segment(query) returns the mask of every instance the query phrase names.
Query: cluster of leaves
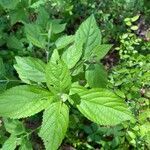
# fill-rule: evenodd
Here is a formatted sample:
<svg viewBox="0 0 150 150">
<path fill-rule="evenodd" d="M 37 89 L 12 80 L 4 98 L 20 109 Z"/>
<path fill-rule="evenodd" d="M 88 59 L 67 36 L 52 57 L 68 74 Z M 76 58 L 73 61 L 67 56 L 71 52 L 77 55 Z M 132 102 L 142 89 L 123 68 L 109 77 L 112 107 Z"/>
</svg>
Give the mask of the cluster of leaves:
<svg viewBox="0 0 150 150">
<path fill-rule="evenodd" d="M 16 63 L 14 66 L 21 80 L 28 85 L 20 85 L 9 89 L 0 95 L 0 116 L 7 117 L 14 119 L 18 119 L 28 117 L 44 110 L 42 125 L 38 135 L 43 139 L 46 149 L 56 150 L 60 145 L 65 135 L 68 126 L 69 118 L 69 109 L 71 109 L 71 105 L 76 106 L 81 113 L 90 120 L 101 125 L 115 125 L 123 121 L 133 119 L 133 117 L 122 99 L 106 88 L 107 80 L 105 70 L 98 60 L 104 57 L 112 45 L 102 44 L 100 46 L 101 40 L 101 34 L 96 24 L 95 18 L 92 14 L 86 21 L 81 24 L 75 35 L 64 36 L 60 38 L 55 42 L 56 48 L 53 52 L 48 63 L 46 64 L 39 59 L 31 57 L 16 57 Z M 42 48 L 46 47 L 44 42 L 39 43 L 34 36 L 30 35 L 30 40 L 33 44 Z M 5 143 L 2 149 L 5 149 L 5 145 L 13 148 L 10 149 L 15 149 L 13 140 L 18 140 L 10 137 Z M 84 86 L 81 86 L 81 80 Z M 9 144 L 12 142 L 13 145 Z M 51 31 L 52 25 L 50 29 Z"/>
<path fill-rule="evenodd" d="M 0 131 L 0 146 L 2 150 L 11 150 L 18 149 L 23 150 L 42 149 L 55 150 L 59 148 L 64 138 L 64 147 L 68 145 L 78 149 L 128 149 L 133 148 L 138 149 L 146 149 L 150 147 L 150 143 L 149 100 L 150 96 L 149 91 L 150 80 L 149 71 L 150 66 L 149 57 L 150 44 L 149 39 L 149 31 L 146 30 L 145 39 L 139 38 L 139 33 L 141 32 L 140 19 L 146 20 L 150 9 L 147 0 L 135 0 L 131 1 L 125 0 L 105 0 L 101 1 L 83 0 L 0 0 L 0 94 Z M 119 42 L 115 52 L 119 54 L 120 59 L 117 65 L 107 73 L 102 63 L 106 61 L 104 58 L 113 46 L 110 44 L 104 44 L 110 41 Z M 30 128 L 28 124 L 29 119 L 38 124 Z M 95 16 L 102 29 L 100 32 L 95 19 Z M 129 125 L 127 120 L 132 120 Z M 36 136 L 39 141 L 34 141 Z M 142 17 L 138 14 L 145 14 Z M 82 20 L 88 17 L 84 22 Z M 129 111 L 129 107 L 132 112 Z M 109 81 L 107 79 L 108 75 Z"/>
<path fill-rule="evenodd" d="M 128 102 L 133 112 L 136 116 L 137 122 L 133 125 L 130 128 L 128 132 L 128 139 L 131 145 L 135 147 L 140 147 L 145 150 L 145 146 L 149 148 L 150 139 L 148 135 L 150 132 L 149 128 L 150 124 L 149 120 L 150 114 L 149 106 L 150 106 L 149 100 L 150 96 L 149 97 L 150 87 L 150 71 L 149 73 L 150 65 L 150 59 L 149 61 L 150 54 L 149 47 L 148 49 L 145 45 L 150 42 L 145 41 L 137 36 L 133 31 L 134 31 L 138 30 L 138 26 L 133 26 L 129 21 L 135 22 L 135 21 L 140 17 L 136 16 L 132 18 L 127 18 L 126 17 L 125 22 L 129 28 L 126 33 L 121 36 L 120 37 L 120 46 L 115 49 L 119 51 L 120 59 L 119 65 L 113 68 L 112 72 L 109 76 L 110 80 L 110 87 L 114 89 L 118 95 L 125 98 Z"/>
</svg>

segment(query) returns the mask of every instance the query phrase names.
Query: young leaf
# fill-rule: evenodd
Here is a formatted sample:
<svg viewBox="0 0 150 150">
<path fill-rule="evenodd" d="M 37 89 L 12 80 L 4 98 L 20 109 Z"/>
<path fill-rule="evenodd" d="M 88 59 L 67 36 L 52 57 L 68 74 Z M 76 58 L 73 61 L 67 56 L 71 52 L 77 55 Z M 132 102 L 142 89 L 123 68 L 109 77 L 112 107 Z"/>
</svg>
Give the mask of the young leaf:
<svg viewBox="0 0 150 150">
<path fill-rule="evenodd" d="M 57 48 L 56 50 L 55 48 L 51 56 L 50 61 L 52 63 L 56 63 L 60 58 Z"/>
<path fill-rule="evenodd" d="M 101 44 L 101 33 L 96 23 L 96 21 L 94 17 L 94 15 L 91 15 L 90 17 L 81 24 L 75 35 L 75 44 L 78 45 L 78 43 L 82 40 L 84 44 L 84 47 L 83 48 L 85 57 L 88 57 L 92 50 L 97 46 Z"/>
<path fill-rule="evenodd" d="M 39 136 L 43 139 L 46 150 L 57 150 L 60 145 L 62 141 L 65 136 L 65 134 L 67 130 L 69 119 L 69 111 L 68 106 L 61 102 L 56 102 L 52 104 L 45 110 L 45 111 L 43 115 L 43 121 L 41 129 L 39 133 Z"/>
<path fill-rule="evenodd" d="M 0 116 L 9 117 L 15 119 L 20 118 L 24 118 L 35 114 L 41 111 L 51 104 L 52 100 L 52 94 L 46 90 L 36 86 L 23 85 L 21 86 L 17 86 L 7 90 L 7 91 L 0 95 Z"/>
<path fill-rule="evenodd" d="M 53 89 L 54 91 L 62 93 L 64 92 L 68 92 L 69 88 L 70 90 L 71 82 L 71 78 L 69 70 L 67 66 L 62 60 L 58 60 L 57 63 L 54 63 L 50 61 L 49 62 L 46 67 L 46 81 L 47 85 L 51 91 Z"/>
<path fill-rule="evenodd" d="M 74 45 L 72 45 L 67 49 L 63 52 L 62 57 L 63 61 L 67 64 L 69 69 L 73 68 L 79 60 L 82 54 L 82 43 L 78 43 L 80 44 L 76 46 Z"/>
<path fill-rule="evenodd" d="M 19 75 L 20 79 L 26 83 L 30 84 L 30 80 L 36 82 L 46 82 L 45 76 L 45 72 L 46 64 L 42 61 L 40 59 L 29 57 L 21 57 L 17 56 L 16 59 L 17 64 L 15 65 L 14 66 L 14 67 Z"/>
<path fill-rule="evenodd" d="M 25 131 L 25 129 L 22 122 L 18 120 L 11 119 L 7 118 L 4 118 L 3 120 L 6 131 L 14 135 L 20 135 L 24 133 Z"/>
<path fill-rule="evenodd" d="M 87 81 L 87 82 L 91 88 L 102 88 L 106 87 L 107 81 L 107 73 L 104 69 L 104 68 L 102 64 L 90 64 L 85 73 L 85 77 Z"/>
<path fill-rule="evenodd" d="M 64 48 L 70 44 L 73 43 L 74 39 L 74 36 L 72 35 L 68 36 L 67 35 L 60 37 L 55 43 L 55 44 L 57 48 L 57 49 L 61 49 Z"/>
<path fill-rule="evenodd" d="M 13 135 L 11 135 L 6 141 L 3 146 L 1 150 L 15 150 L 15 149 L 17 146 L 17 137 Z"/>
<path fill-rule="evenodd" d="M 6 74 L 6 69 L 2 58 L 0 56 L 0 78 L 3 78 Z"/>
<path fill-rule="evenodd" d="M 76 93 L 75 92 L 80 95 L 81 99 L 79 104 L 77 106 L 81 113 L 90 120 L 101 125 L 115 125 L 127 120 L 133 119 L 133 118 L 130 112 L 125 104 L 121 98 L 116 95 L 112 92 L 106 89 L 93 89 L 89 90 L 81 88 L 80 87 L 78 91 L 78 87 L 72 89 L 72 93 Z"/>
<path fill-rule="evenodd" d="M 111 48 L 113 46 L 110 44 L 104 44 L 100 45 L 97 45 L 99 46 L 95 47 L 91 53 L 93 53 L 91 55 L 95 57 L 96 57 L 97 62 L 98 61 L 104 57 L 108 52 Z"/>
<path fill-rule="evenodd" d="M 52 33 L 55 34 L 61 33 L 61 32 L 65 30 L 66 24 L 67 23 L 61 23 L 61 20 L 59 19 L 53 19 L 52 21 L 51 19 L 49 23 L 52 24 Z"/>
</svg>

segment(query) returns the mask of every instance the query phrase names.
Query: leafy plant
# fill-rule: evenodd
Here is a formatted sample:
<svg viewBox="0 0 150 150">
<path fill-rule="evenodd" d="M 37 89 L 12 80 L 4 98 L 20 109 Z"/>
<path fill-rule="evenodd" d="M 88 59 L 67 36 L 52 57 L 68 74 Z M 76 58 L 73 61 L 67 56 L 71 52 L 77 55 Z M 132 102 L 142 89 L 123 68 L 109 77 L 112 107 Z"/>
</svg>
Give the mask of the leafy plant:
<svg viewBox="0 0 150 150">
<path fill-rule="evenodd" d="M 0 116 L 14 119 L 18 119 L 28 117 L 40 112 L 43 111 L 43 119 L 39 134 L 43 141 L 46 149 L 57 150 L 65 136 L 68 127 L 69 119 L 69 111 L 75 106 L 85 117 L 94 122 L 101 125 L 115 125 L 127 120 L 133 120 L 133 116 L 126 105 L 123 99 L 116 95 L 113 91 L 106 88 L 107 84 L 106 72 L 102 64 L 98 60 L 103 58 L 107 53 L 111 47 L 111 45 L 107 45 L 101 44 L 101 33 L 96 23 L 94 16 L 92 15 L 81 24 L 75 34 L 71 36 L 65 36 L 58 39 L 47 64 L 36 58 L 30 57 L 16 57 L 16 63 L 14 66 L 20 78 L 25 84 L 13 87 L 0 95 Z M 4 145 L 4 149 L 15 149 L 17 140 L 12 132 L 11 135 Z M 45 43 L 39 43 L 36 39 L 39 37 L 33 37 L 34 35 L 27 35 L 27 37 L 32 43 L 41 48 L 44 48 Z M 21 143 L 20 149 L 25 146 Z M 28 141 L 25 141 L 26 144 Z"/>
</svg>

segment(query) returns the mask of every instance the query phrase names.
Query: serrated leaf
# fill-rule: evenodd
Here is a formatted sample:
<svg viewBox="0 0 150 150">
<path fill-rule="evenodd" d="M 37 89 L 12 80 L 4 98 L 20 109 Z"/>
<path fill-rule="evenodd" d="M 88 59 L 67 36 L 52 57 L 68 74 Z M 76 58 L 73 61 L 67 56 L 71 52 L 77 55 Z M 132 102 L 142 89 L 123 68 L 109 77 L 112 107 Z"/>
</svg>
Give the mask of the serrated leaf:
<svg viewBox="0 0 150 150">
<path fill-rule="evenodd" d="M 51 90 L 62 93 L 64 92 L 68 92 L 69 88 L 70 90 L 71 82 L 71 78 L 69 70 L 67 66 L 62 60 L 58 60 L 57 63 L 54 63 L 50 61 L 49 62 L 46 67 L 46 81 L 47 85 L 49 88 Z"/>
<path fill-rule="evenodd" d="M 17 137 L 13 135 L 11 135 L 6 141 L 3 146 L 1 150 L 15 150 L 15 149 L 17 146 Z"/>
<path fill-rule="evenodd" d="M 70 44 L 73 43 L 74 39 L 74 36 L 72 35 L 66 36 L 68 35 L 65 35 L 63 36 L 58 39 L 57 40 L 55 43 L 55 44 L 57 48 L 57 49 L 61 49 L 64 48 Z"/>
<path fill-rule="evenodd" d="M 31 116 L 41 111 L 51 104 L 52 100 L 52 94 L 48 91 L 37 86 L 25 85 L 20 85 L 22 86 L 17 86 L 10 89 L 0 95 L 0 116 L 14 118 L 12 119 L 23 118 L 30 116 Z"/>
<path fill-rule="evenodd" d="M 96 21 L 94 17 L 94 15 L 92 15 L 80 25 L 78 30 L 77 31 L 75 35 L 75 44 L 78 45 L 78 43 L 82 40 L 84 44 L 83 48 L 84 52 L 84 56 L 87 57 L 88 57 L 93 49 L 97 46 L 101 44 L 101 33 L 96 23 Z"/>
<path fill-rule="evenodd" d="M 40 59 L 29 57 L 21 57 L 17 56 L 16 58 L 15 56 L 17 64 L 14 65 L 14 67 L 19 75 L 20 79 L 24 82 L 29 84 L 31 82 L 29 81 L 40 82 L 46 82 L 45 76 L 45 72 L 46 64 L 42 61 Z"/>
<path fill-rule="evenodd" d="M 73 68 L 80 59 L 80 58 L 82 54 L 82 43 L 79 43 L 79 45 L 75 46 L 75 44 L 70 46 L 69 48 L 64 51 L 62 55 L 62 59 L 67 65 L 69 69 Z"/>
<path fill-rule="evenodd" d="M 120 123 L 124 121 L 133 119 L 133 118 L 130 111 L 129 110 L 123 100 L 112 92 L 106 89 L 99 89 L 101 88 L 93 89 L 89 90 L 82 87 L 83 88 L 78 88 L 79 86 L 75 87 L 74 86 L 71 90 L 72 94 L 77 93 L 81 98 L 80 102 L 77 106 L 81 113 L 90 120 L 101 125 L 115 125 Z"/>
<path fill-rule="evenodd" d="M 85 77 L 89 86 L 92 88 L 102 88 L 106 87 L 107 83 L 108 79 L 107 81 L 107 73 L 104 69 L 103 65 L 101 64 L 90 64 L 85 73 Z"/>
<path fill-rule="evenodd" d="M 65 134 L 67 130 L 69 119 L 69 110 L 66 104 L 65 104 L 61 102 L 56 102 L 52 104 L 51 104 L 49 108 L 45 110 L 44 114 L 43 115 L 43 120 L 41 129 L 39 133 L 39 136 L 43 139 L 46 150 L 57 150 L 60 145 L 62 141 L 65 136 Z"/>
<path fill-rule="evenodd" d="M 43 35 L 42 37 L 42 32 L 40 26 L 39 26 L 35 24 L 25 24 L 25 31 L 28 41 L 32 43 L 34 45 L 40 48 L 45 49 L 46 43 L 46 39 Z"/>
</svg>

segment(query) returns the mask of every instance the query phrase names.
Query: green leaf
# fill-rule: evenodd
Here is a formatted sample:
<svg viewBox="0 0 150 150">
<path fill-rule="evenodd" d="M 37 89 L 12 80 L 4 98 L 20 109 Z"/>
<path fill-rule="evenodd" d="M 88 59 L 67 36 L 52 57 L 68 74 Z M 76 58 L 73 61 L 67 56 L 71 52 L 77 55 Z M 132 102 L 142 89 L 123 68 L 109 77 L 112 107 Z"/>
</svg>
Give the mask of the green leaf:
<svg viewBox="0 0 150 150">
<path fill-rule="evenodd" d="M 58 39 L 57 40 L 55 43 L 55 44 L 57 48 L 57 49 L 61 49 L 64 48 L 70 44 L 73 43 L 74 39 L 74 36 L 72 35 L 68 36 L 67 35 L 63 36 Z"/>
<path fill-rule="evenodd" d="M 55 20 L 50 20 L 50 24 L 52 24 L 52 33 L 55 34 L 61 33 L 61 32 L 65 30 L 66 24 L 66 23 L 61 24 L 61 20 L 59 19 L 53 19 Z"/>
<path fill-rule="evenodd" d="M 19 148 L 19 150 L 33 150 L 31 142 L 26 138 L 22 139 L 22 142 Z"/>
<path fill-rule="evenodd" d="M 60 145 L 62 141 L 65 136 L 65 134 L 67 130 L 69 119 L 69 110 L 66 104 L 65 104 L 61 102 L 56 102 L 52 104 L 45 110 L 45 111 L 43 115 L 43 121 L 41 129 L 39 133 L 39 136 L 43 139 L 46 150 L 57 150 Z"/>
<path fill-rule="evenodd" d="M 69 70 L 67 66 L 62 60 L 58 60 L 57 63 L 54 63 L 50 61 L 49 62 L 46 67 L 46 78 L 47 86 L 50 88 L 48 89 L 55 91 L 53 92 L 58 92 L 62 93 L 64 92 L 68 92 L 69 88 L 70 90 L 71 82 L 71 78 Z"/>
<path fill-rule="evenodd" d="M 46 0 L 37 0 L 39 1 L 34 1 L 33 4 L 30 5 L 30 7 L 35 9 L 36 8 L 40 7 L 40 6 L 45 4 L 46 2 Z"/>
<path fill-rule="evenodd" d="M 36 23 L 44 28 L 46 27 L 47 23 L 47 22 L 49 19 L 49 15 L 45 8 L 44 7 L 40 7 L 36 10 L 38 11 L 38 15 L 36 21 Z"/>
<path fill-rule="evenodd" d="M 91 51 L 91 56 L 96 57 L 97 62 L 98 61 L 103 58 L 104 58 L 104 56 L 108 53 L 112 46 L 111 44 L 103 44 L 101 45 L 100 45 L 94 48 L 92 52 Z"/>
<path fill-rule="evenodd" d="M 90 64 L 85 73 L 85 77 L 87 81 L 87 82 L 91 88 L 102 88 L 106 87 L 107 83 L 107 73 L 104 69 L 103 65 L 101 64 Z"/>
<path fill-rule="evenodd" d="M 131 30 L 135 30 L 133 31 L 138 30 L 138 26 L 131 26 Z"/>
<path fill-rule="evenodd" d="M 6 69 L 2 58 L 0 56 L 0 78 L 4 77 L 6 74 Z"/>
<path fill-rule="evenodd" d="M 11 25 L 13 25 L 18 22 L 20 22 L 24 23 L 28 21 L 28 11 L 27 13 L 26 9 L 17 8 L 17 10 L 16 8 L 13 12 L 12 10 L 9 14 L 10 16 Z"/>
<path fill-rule="evenodd" d="M 57 48 L 56 50 L 55 48 L 51 56 L 50 61 L 52 63 L 57 63 L 57 62 L 60 58 Z"/>
<path fill-rule="evenodd" d="M 18 0 L 0 0 L 0 4 L 3 8 L 8 9 L 15 9 L 17 5 L 20 1 Z"/>
<path fill-rule="evenodd" d="M 35 24 L 25 24 L 25 31 L 28 41 L 32 43 L 34 45 L 40 48 L 45 49 L 46 43 L 46 39 L 43 35 L 42 37 L 42 32 L 40 26 L 39 26 Z"/>
<path fill-rule="evenodd" d="M 19 135 L 24 133 L 25 131 L 25 129 L 22 122 L 18 120 L 11 119 L 7 118 L 4 118 L 3 120 L 6 131 L 14 135 Z"/>
<path fill-rule="evenodd" d="M 52 94 L 48 91 L 37 86 L 23 85 L 19 86 L 17 86 L 10 89 L 0 95 L 0 116 L 13 118 L 14 119 L 20 118 L 24 118 L 35 114 L 41 111 L 47 107 L 52 101 Z"/>
<path fill-rule="evenodd" d="M 17 56 L 16 58 L 15 56 L 17 64 L 14 65 L 14 67 L 19 75 L 20 79 L 26 83 L 30 84 L 30 81 L 39 82 L 46 82 L 45 76 L 45 72 L 46 64 L 42 61 L 40 59 L 29 57 L 21 57 Z"/>
<path fill-rule="evenodd" d="M 84 46 L 83 48 L 85 57 L 88 57 L 93 49 L 97 46 L 101 44 L 101 33 L 96 23 L 96 21 L 94 17 L 94 15 L 91 15 L 90 17 L 81 24 L 75 35 L 75 43 L 77 46 L 79 42 L 83 40 Z"/>
<path fill-rule="evenodd" d="M 20 40 L 15 37 L 17 36 L 11 35 L 7 40 L 7 47 L 11 49 L 22 50 L 23 48 L 23 44 Z"/>
<path fill-rule="evenodd" d="M 137 15 L 132 18 L 131 19 L 132 22 L 134 22 L 138 20 L 140 16 L 141 15 Z"/>
<path fill-rule="evenodd" d="M 62 56 L 62 60 L 66 63 L 69 69 L 73 68 L 80 59 L 80 58 L 82 54 L 82 44 L 81 42 L 78 46 L 72 45 L 67 49 L 63 52 Z"/>
<path fill-rule="evenodd" d="M 13 135 L 11 135 L 6 141 L 3 146 L 1 150 L 15 150 L 15 149 L 17 146 L 17 137 Z"/>
<path fill-rule="evenodd" d="M 76 86 L 71 89 L 72 94 L 77 93 L 81 98 L 80 102 L 77 106 L 81 113 L 90 120 L 101 125 L 115 125 L 120 123 L 124 121 L 133 119 L 132 115 L 131 114 L 123 100 L 124 99 L 122 99 L 113 93 L 113 92 L 106 89 L 100 89 L 100 88 L 88 90 L 88 89 L 79 88 L 79 86 Z"/>
</svg>

